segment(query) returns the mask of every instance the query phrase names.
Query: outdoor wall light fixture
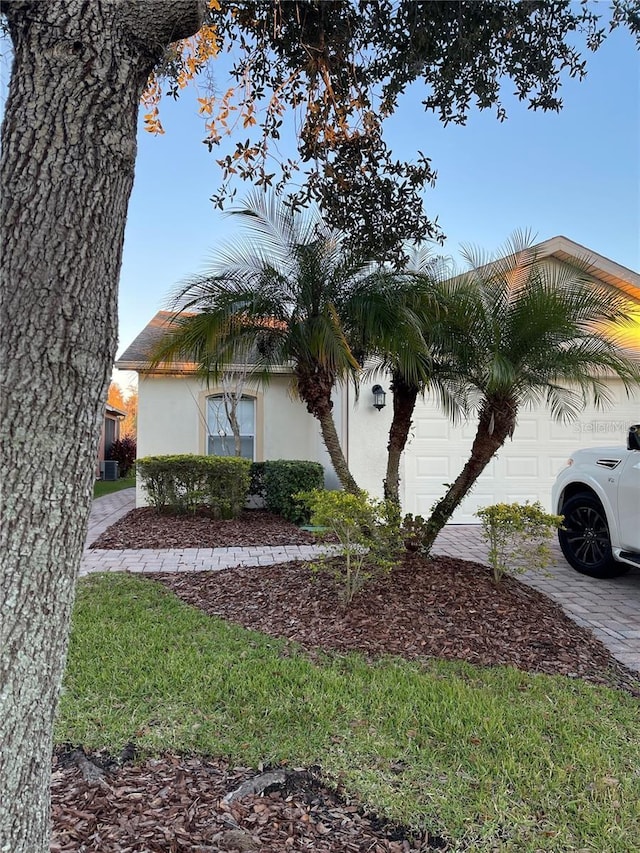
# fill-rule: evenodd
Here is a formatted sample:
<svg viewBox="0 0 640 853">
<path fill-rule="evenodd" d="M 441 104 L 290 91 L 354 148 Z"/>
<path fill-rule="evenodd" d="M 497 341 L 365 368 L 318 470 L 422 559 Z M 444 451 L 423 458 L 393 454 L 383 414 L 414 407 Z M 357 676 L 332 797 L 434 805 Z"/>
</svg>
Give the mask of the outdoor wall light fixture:
<svg viewBox="0 0 640 853">
<path fill-rule="evenodd" d="M 372 391 L 374 399 L 373 406 L 379 411 L 386 406 L 386 393 L 382 387 L 378 384 L 373 386 Z"/>
</svg>

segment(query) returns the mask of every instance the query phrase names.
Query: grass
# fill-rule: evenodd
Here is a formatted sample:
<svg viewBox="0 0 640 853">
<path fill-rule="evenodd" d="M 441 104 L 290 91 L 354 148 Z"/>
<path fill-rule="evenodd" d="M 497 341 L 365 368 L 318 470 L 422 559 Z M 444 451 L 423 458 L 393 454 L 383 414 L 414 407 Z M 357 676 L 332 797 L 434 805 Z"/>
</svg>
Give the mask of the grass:
<svg viewBox="0 0 640 853">
<path fill-rule="evenodd" d="M 97 480 L 94 485 L 94 499 L 98 498 L 117 491 L 128 488 L 135 487 L 136 483 L 135 474 L 133 476 L 112 481 Z"/>
<path fill-rule="evenodd" d="M 288 644 L 206 616 L 148 580 L 120 575 L 95 575 L 81 581 L 76 605 L 67 672 L 56 732 L 57 740 L 116 752 L 130 739 L 146 752 L 174 751 L 227 756 L 235 763 L 286 762 L 295 766 L 316 763 L 371 809 L 404 824 L 421 827 L 451 839 L 457 849 L 484 851 L 625 853 L 636 849 L 640 834 L 640 717 L 636 700 L 625 694 L 561 677 L 533 676 L 505 667 L 482 669 L 463 664 L 437 662 L 427 667 L 391 658 L 371 665 L 358 656 L 328 656 L 314 662 Z"/>
</svg>

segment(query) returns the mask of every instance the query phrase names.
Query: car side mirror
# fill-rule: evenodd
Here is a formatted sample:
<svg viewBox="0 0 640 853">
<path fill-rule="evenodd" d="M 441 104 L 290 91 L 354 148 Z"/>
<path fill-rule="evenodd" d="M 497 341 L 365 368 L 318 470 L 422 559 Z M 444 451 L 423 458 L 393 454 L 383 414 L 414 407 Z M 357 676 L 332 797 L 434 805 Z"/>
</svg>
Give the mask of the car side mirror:
<svg viewBox="0 0 640 853">
<path fill-rule="evenodd" d="M 627 448 L 629 450 L 635 450 L 640 451 L 640 424 L 631 426 L 628 433 Z"/>
</svg>

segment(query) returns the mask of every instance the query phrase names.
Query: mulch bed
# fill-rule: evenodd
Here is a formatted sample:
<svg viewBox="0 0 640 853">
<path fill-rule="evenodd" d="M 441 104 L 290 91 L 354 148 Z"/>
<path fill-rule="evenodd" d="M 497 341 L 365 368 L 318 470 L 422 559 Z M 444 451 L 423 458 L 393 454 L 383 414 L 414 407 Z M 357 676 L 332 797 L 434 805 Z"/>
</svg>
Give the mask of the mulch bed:
<svg viewBox="0 0 640 853">
<path fill-rule="evenodd" d="M 414 853 L 421 851 L 447 849 L 443 839 L 433 836 L 411 837 L 401 829 L 362 813 L 358 806 L 346 803 L 337 792 L 328 789 L 312 771 L 287 772 L 284 782 L 267 787 L 263 795 L 249 794 L 229 803 L 223 798 L 257 773 L 249 768 L 230 767 L 226 762 L 168 755 L 136 764 L 114 762 L 101 756 L 85 757 L 81 750 L 60 750 L 54 757 L 52 792 L 53 842 L 50 853 L 217 853 L 221 851 L 260 851 L 264 853 L 283 853 L 287 851 L 320 851 L 324 853 Z"/>
<path fill-rule="evenodd" d="M 305 562 L 211 572 L 150 575 L 184 601 L 208 613 L 257 631 L 293 641 L 314 657 L 320 650 L 334 653 L 361 652 L 370 659 L 390 654 L 424 662 L 437 657 L 487 666 L 510 664 L 526 671 L 569 676 L 638 693 L 638 677 L 616 661 L 596 637 L 576 624 L 549 598 L 508 576 L 497 589 L 485 565 L 441 556 L 429 561 L 415 554 L 406 556 L 391 574 L 377 578 L 359 592 L 349 609 L 339 606 L 340 591 L 330 574 L 313 574 Z M 436 836 L 416 837 L 367 815 L 323 785 L 322 780 L 307 770 L 287 776 L 286 783 L 227 802 L 223 798 L 260 771 L 228 766 L 225 761 L 169 755 L 136 764 L 126 754 L 116 761 L 104 756 L 87 756 L 80 750 L 60 749 L 55 756 L 52 788 L 54 839 L 52 853 L 214 853 L 221 851 L 320 851 L 324 853 L 403 853 L 447 849 L 446 841 Z M 167 548 L 305 544 L 315 541 L 313 536 L 266 512 L 249 511 L 236 521 L 215 521 L 204 516 L 173 518 L 138 508 L 119 521 L 92 546 L 98 548 Z"/>
<path fill-rule="evenodd" d="M 612 657 L 608 650 L 592 633 L 570 620 L 558 605 L 539 592 L 508 576 L 496 588 L 489 570 L 481 564 L 444 557 L 427 560 L 417 555 L 409 555 L 390 573 L 374 579 L 358 593 L 349 608 L 339 606 L 340 590 L 331 574 L 313 573 L 306 562 L 290 562 L 256 568 L 236 568 L 214 573 L 208 572 L 146 575 L 161 583 L 184 601 L 208 613 L 257 631 L 293 641 L 309 651 L 320 649 L 339 653 L 360 652 L 371 658 L 394 654 L 410 660 L 432 658 L 466 661 L 479 666 L 511 665 L 525 671 L 578 677 L 591 682 L 626 687 L 637 683 L 632 674 Z"/>
<path fill-rule="evenodd" d="M 214 519 L 204 509 L 195 515 L 185 515 L 175 516 L 159 513 L 154 508 L 146 507 L 133 510 L 102 534 L 89 548 L 96 549 L 157 549 L 202 548 L 297 545 L 313 544 L 317 541 L 314 536 L 280 517 L 262 510 L 246 510 L 237 519 L 221 520 Z"/>
</svg>

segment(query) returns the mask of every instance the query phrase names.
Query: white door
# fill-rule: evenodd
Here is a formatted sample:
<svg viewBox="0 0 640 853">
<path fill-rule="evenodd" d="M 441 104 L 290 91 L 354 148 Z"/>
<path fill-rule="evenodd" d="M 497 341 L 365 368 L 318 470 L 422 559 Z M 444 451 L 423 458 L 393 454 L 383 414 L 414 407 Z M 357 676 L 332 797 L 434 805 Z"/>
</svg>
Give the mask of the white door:
<svg viewBox="0 0 640 853">
<path fill-rule="evenodd" d="M 640 450 L 635 450 L 628 455 L 623 470 L 619 473 L 618 502 L 618 513 L 621 542 L 623 549 L 640 552 Z"/>
<path fill-rule="evenodd" d="M 640 391 L 630 400 L 618 380 L 611 380 L 610 385 L 616 404 L 602 411 L 590 407 L 583 412 L 577 421 L 566 424 L 554 422 L 545 408 L 521 411 L 513 440 L 508 440 L 500 452 L 489 464 L 472 490 L 452 518 L 452 523 L 479 523 L 474 514 L 478 508 L 498 502 L 521 502 L 538 500 L 549 510 L 551 485 L 573 450 L 590 446 L 624 446 L 629 425 L 640 422 Z M 448 484 L 454 481 L 468 458 L 476 427 L 474 421 L 459 427 L 453 427 L 434 405 L 428 401 L 417 405 L 414 420 L 413 437 L 405 453 L 403 481 L 404 487 L 404 511 L 427 516 L 432 506 L 445 492 Z"/>
</svg>

